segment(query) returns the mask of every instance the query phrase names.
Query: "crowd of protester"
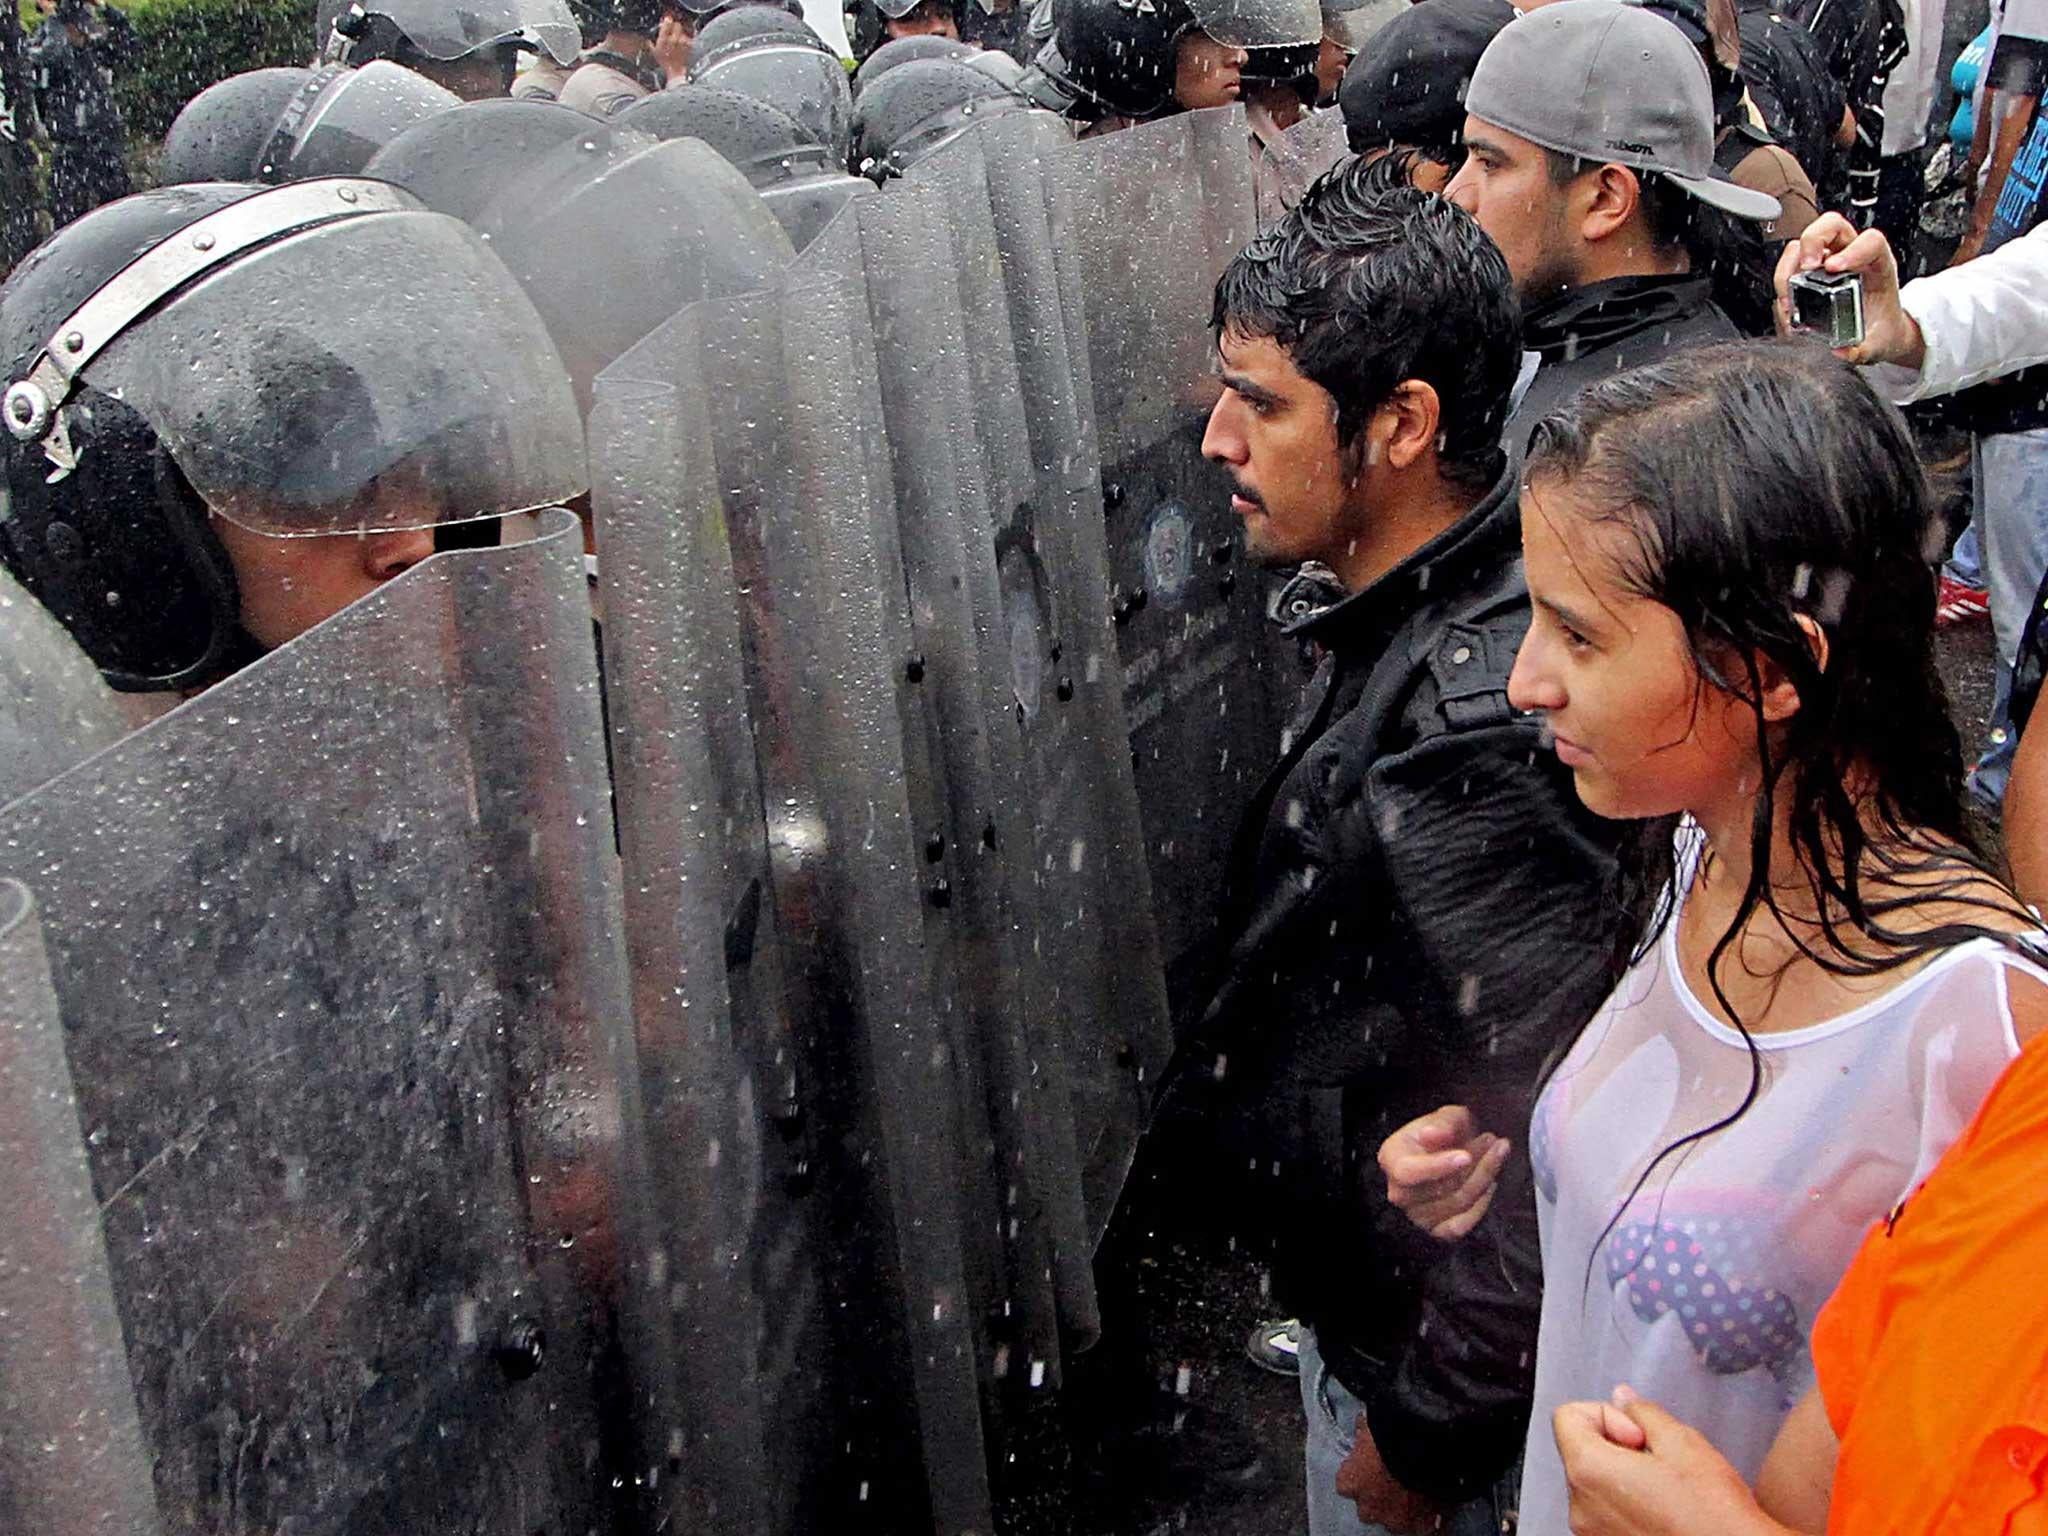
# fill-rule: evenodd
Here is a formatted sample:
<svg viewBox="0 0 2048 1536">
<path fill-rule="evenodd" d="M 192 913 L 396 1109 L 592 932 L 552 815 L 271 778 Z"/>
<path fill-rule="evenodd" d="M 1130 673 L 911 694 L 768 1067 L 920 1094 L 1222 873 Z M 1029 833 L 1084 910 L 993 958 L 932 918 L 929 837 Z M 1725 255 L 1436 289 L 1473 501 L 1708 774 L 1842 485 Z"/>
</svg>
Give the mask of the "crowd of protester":
<svg viewBox="0 0 2048 1536">
<path fill-rule="evenodd" d="M 685 301 L 737 291 L 804 247 L 864 181 L 888 182 L 992 114 L 1050 111 L 1085 138 L 1184 111 L 1242 105 L 1262 229 L 1210 294 L 1221 383 L 1202 449 L 1231 475 L 1250 555 L 1324 584 L 1293 630 L 1319 663 L 1257 800 L 1220 905 L 1214 992 L 1164 1091 L 1167 1122 L 1211 1134 L 1269 1238 L 1285 1320 L 1262 1325 L 1253 1346 L 1300 1376 L 1310 1532 L 2048 1531 L 2048 1322 L 2032 1272 L 2048 1183 L 2048 949 L 2048 736 L 2024 733 L 2048 662 L 2048 116 L 2048 4 L 2002 0 L 1977 54 L 1954 264 L 1930 272 L 1920 197 L 1942 24 L 1927 0 L 1554 0 L 1301 0 L 857 0 L 832 38 L 790 7 L 709 0 L 509 0 L 488 14 L 370 0 L 324 11 L 304 63 L 215 83 L 136 161 L 111 93 L 130 31 L 105 0 L 50 0 L 33 35 L 0 10 L 0 317 L 8 459 L 0 558 L 118 688 L 175 698 L 294 638 L 486 520 L 575 499 L 592 378 Z M 277 239 L 334 220 L 320 177 L 406 188 L 424 213 L 233 271 L 198 317 L 149 318 L 69 359 L 56 340 L 114 279 L 147 283 L 174 240 Z M 546 157 L 593 147 L 634 181 L 635 250 L 674 281 L 629 295 L 532 276 L 611 239 Z M 1935 661 L 1936 621 L 1989 613 L 1999 678 L 1991 737 L 1971 769 Z M 1924 466 L 1934 429 L 1971 433 L 1967 533 Z M 1854 334 L 1817 338 L 1794 296 L 1816 277 L 1853 279 Z M 260 312 L 272 328 L 250 356 L 213 357 L 203 337 Z M 374 393 L 438 404 L 403 443 Z M 438 476 L 399 488 L 381 470 L 432 441 Z"/>
</svg>

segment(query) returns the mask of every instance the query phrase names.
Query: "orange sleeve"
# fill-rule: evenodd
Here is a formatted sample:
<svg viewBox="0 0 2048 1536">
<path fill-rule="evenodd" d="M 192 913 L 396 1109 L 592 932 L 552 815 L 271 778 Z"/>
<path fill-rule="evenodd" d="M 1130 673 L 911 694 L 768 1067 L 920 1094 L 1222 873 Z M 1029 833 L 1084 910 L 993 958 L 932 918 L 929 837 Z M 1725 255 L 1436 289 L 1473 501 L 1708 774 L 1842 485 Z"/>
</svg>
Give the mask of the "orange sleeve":
<svg viewBox="0 0 2048 1536">
<path fill-rule="evenodd" d="M 1878 1223 L 1867 1234 L 1835 1293 L 1818 1313 L 1810 1338 L 1810 1351 L 1824 1408 L 1838 1439 L 1844 1436 L 1863 1388 L 1866 1371 L 1876 1355 L 1888 1310 L 1885 1304 L 1890 1255 L 1884 1223 Z"/>
<path fill-rule="evenodd" d="M 1811 1347 L 1824 1406 L 1840 1441 L 1828 1527 L 1835 1536 L 2048 1536 L 2048 1289 L 2040 1281 L 2048 1266 L 2048 1036 L 2026 1049 L 2000 1080 L 1964 1134 L 1894 1218 L 1868 1234 L 1839 1289 L 1815 1320 Z"/>
</svg>

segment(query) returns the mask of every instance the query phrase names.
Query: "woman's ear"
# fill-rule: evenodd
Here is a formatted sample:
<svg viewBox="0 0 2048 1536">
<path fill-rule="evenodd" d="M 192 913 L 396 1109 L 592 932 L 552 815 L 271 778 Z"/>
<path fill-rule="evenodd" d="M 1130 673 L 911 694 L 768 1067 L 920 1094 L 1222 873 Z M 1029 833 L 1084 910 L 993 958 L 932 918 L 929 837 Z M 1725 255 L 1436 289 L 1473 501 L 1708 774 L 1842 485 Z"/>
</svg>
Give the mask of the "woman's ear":
<svg viewBox="0 0 2048 1536">
<path fill-rule="evenodd" d="M 1763 688 L 1761 711 L 1766 723 L 1778 723 L 1789 719 L 1798 712 L 1801 702 L 1796 687 L 1784 671 L 1766 658 L 1758 657 Z M 1805 637 L 1817 670 L 1824 672 L 1828 665 L 1830 650 L 1828 638 L 1820 623 L 1809 615 L 1795 615 L 1795 621 Z"/>
</svg>

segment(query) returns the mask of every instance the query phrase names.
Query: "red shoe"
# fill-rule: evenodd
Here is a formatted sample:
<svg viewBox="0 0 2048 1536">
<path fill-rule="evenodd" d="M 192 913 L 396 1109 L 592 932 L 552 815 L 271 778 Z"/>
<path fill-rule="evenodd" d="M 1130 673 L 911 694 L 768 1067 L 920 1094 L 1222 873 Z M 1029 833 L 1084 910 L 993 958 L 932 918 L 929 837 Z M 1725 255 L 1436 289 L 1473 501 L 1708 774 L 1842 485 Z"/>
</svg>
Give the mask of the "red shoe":
<svg viewBox="0 0 2048 1536">
<path fill-rule="evenodd" d="M 1988 591 L 1971 587 L 1944 572 L 1939 581 L 1936 622 L 1938 627 L 1947 627 L 1989 618 Z"/>
</svg>

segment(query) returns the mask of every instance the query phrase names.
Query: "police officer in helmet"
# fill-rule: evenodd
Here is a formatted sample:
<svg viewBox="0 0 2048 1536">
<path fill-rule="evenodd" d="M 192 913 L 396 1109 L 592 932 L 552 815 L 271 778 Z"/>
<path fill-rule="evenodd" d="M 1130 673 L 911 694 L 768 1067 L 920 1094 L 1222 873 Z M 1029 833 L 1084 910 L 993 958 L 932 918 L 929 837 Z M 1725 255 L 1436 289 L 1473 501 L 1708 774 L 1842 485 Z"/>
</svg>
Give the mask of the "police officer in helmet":
<svg viewBox="0 0 2048 1536">
<path fill-rule="evenodd" d="M 1042 47 L 1021 88 L 1037 102 L 1090 125 L 1086 132 L 1099 132 L 1180 111 L 1226 105 L 1244 96 L 1244 70 L 1254 50 L 1296 48 L 1319 43 L 1323 27 L 1317 0 L 1053 0 L 1053 37 Z"/>
<path fill-rule="evenodd" d="M 607 24 L 603 39 L 583 53 L 556 97 L 563 105 L 601 117 L 611 117 L 645 97 L 683 79 L 688 68 L 697 24 L 677 0 L 617 0 L 607 7 Z"/>
<path fill-rule="evenodd" d="M 961 39 L 960 14 L 953 0 L 854 0 L 845 9 L 846 30 L 857 60 L 864 62 L 877 49 L 896 40 L 914 37 L 938 37 L 957 41 Z"/>
<path fill-rule="evenodd" d="M 277 183 L 320 176 L 357 174 L 377 150 L 413 124 L 459 105 L 459 97 L 414 72 L 380 59 L 356 68 L 329 64 L 316 69 L 270 68 L 243 72 L 209 87 L 185 105 L 167 133 L 158 167 L 159 185 L 214 181 Z"/>
<path fill-rule="evenodd" d="M 582 30 L 565 0 L 349 0 L 337 6 L 332 0 L 321 9 L 322 62 L 357 65 L 384 58 L 426 76 L 465 101 L 509 95 L 521 52 L 542 52 L 563 66 L 577 58 Z"/>
<path fill-rule="evenodd" d="M 495 540 L 497 517 L 563 503 L 585 486 L 581 422 L 557 352 L 532 305 L 478 235 L 389 184 L 333 177 L 266 189 L 210 183 L 141 193 L 106 206 L 45 241 L 0 290 L 0 477 L 11 516 L 0 527 L 0 562 L 58 618 L 114 688 L 138 692 L 195 691 L 311 628 L 433 553 L 437 529 L 461 542 Z"/>
</svg>

